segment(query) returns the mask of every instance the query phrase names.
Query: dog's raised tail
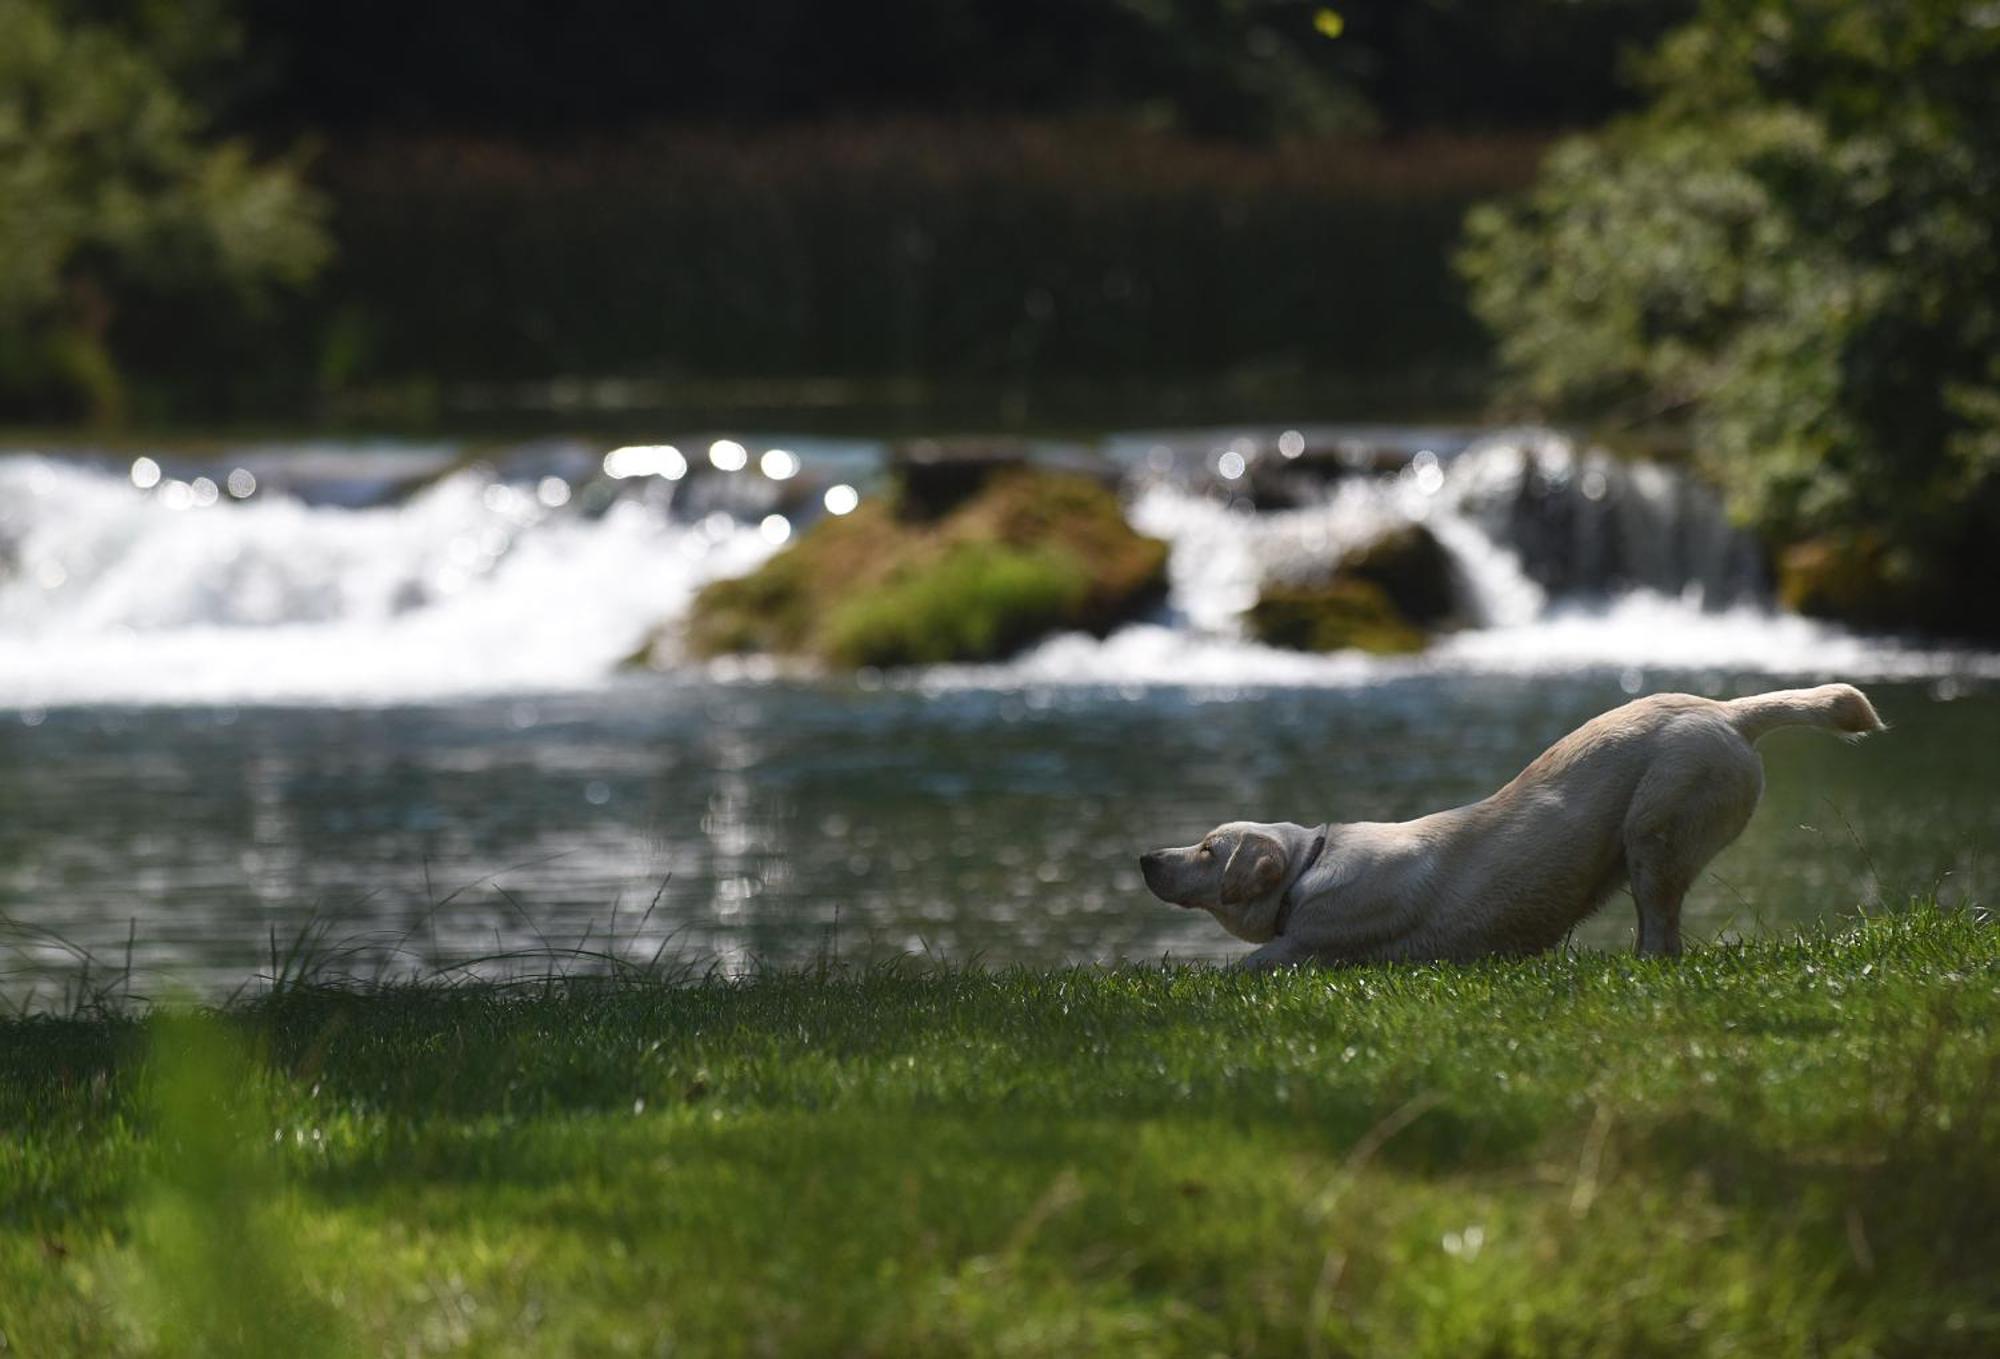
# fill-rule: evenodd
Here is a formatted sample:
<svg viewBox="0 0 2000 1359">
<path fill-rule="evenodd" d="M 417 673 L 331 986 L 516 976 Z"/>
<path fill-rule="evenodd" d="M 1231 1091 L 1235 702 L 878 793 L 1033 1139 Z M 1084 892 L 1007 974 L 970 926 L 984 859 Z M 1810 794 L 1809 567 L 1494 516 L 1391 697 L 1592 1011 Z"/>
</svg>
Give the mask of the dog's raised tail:
<svg viewBox="0 0 2000 1359">
<path fill-rule="evenodd" d="M 1806 725 L 1831 730 L 1850 740 L 1886 729 L 1869 701 L 1859 689 L 1845 683 L 1832 683 L 1810 688 L 1775 691 L 1731 700 L 1724 705 L 1732 723 L 1745 740 L 1754 743 L 1773 728 L 1791 725 Z"/>
</svg>

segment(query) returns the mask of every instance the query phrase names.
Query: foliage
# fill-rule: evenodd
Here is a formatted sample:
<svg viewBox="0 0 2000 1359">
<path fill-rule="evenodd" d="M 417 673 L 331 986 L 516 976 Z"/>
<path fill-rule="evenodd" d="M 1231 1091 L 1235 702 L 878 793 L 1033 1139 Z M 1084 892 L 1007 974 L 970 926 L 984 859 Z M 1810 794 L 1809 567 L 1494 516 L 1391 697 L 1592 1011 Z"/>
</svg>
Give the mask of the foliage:
<svg viewBox="0 0 2000 1359">
<path fill-rule="evenodd" d="M 1543 128 L 1587 122 L 1627 103 L 1617 54 L 1681 16 L 1691 0 L 1423 0 L 1329 7 L 1314 0 L 765 0 L 749 7 L 587 0 L 557 9 L 424 0 L 391 6 L 143 0 L 9 0 L 11 14 L 119 51 L 187 127 L 172 144 L 199 159 L 211 130 L 271 147 L 301 136 L 326 149 L 304 194 L 290 163 L 264 164 L 242 151 L 206 184 L 185 249 L 160 268 L 94 247 L 59 264 L 56 295 L 30 321 L 0 323 L 0 411 L 38 416 L 125 403 L 138 419 L 299 418 L 303 410 L 373 424 L 575 412 L 573 392 L 621 392 L 616 404 L 722 421 L 797 403 L 899 425 L 1061 419 L 1219 422 L 1283 404 L 1290 419 L 1468 406 L 1478 399 L 1488 351 L 1446 261 L 1467 206 L 1522 183 Z M 277 289 L 247 310 L 242 284 L 282 283 L 308 270 L 322 200 L 342 258 L 307 297 Z M 144 119 L 105 120 L 171 178 Z M 108 80 L 100 62 L 69 55 L 76 98 Z M 205 235 L 204 212 L 236 223 Z M 1356 137 L 1378 122 L 1395 141 Z"/>
<path fill-rule="evenodd" d="M 1524 200 L 1473 214 L 1464 259 L 1478 312 L 1500 336 L 1501 355 L 1532 399 L 1645 419 L 1681 414 L 1743 514 L 1781 543 L 1824 534 L 1840 544 L 1866 532 L 1882 539 L 1880 588 L 1907 622 L 2000 633 L 2000 599 L 1961 586 L 2000 573 L 2000 24 L 1975 0 L 1878 5 L 1862 0 L 1714 0 L 1650 58 L 1651 109 L 1557 150 Z"/>
<path fill-rule="evenodd" d="M 1471 966 L 1377 967 L 1259 977 L 1190 968 L 1030 971 L 838 967 L 682 986 L 640 976 L 565 983 L 286 990 L 221 1014 L 258 1062 L 225 1105 L 242 1121 L 243 1185 L 272 1246 L 245 1285 L 345 1319 L 355 1353 L 457 1348 L 478 1352 L 836 1353 L 1962 1355 L 1992 1353 L 2000 1334 L 1990 1267 L 2000 1236 L 2000 935 L 1973 916 L 1924 906 L 1795 939 L 1699 949 L 1674 962 L 1571 954 Z M 133 1277 L 178 1277 L 133 1217 L 184 1157 L 188 1097 L 150 1093 L 187 1078 L 161 1018 L 0 1021 L 0 1324 L 19 1353 L 152 1353 Z"/>
<path fill-rule="evenodd" d="M 205 115 L 191 87 L 230 48 L 232 29 L 208 6 L 136 6 L 122 27 L 81 17 L 82 7 L 51 0 L 0 0 L 0 385 L 0 397 L 54 387 L 78 391 L 103 414 L 115 413 L 121 395 L 112 335 L 119 308 L 161 293 L 200 291 L 213 302 L 250 302 L 270 284 L 300 284 L 312 275 L 327 253 L 316 198 L 303 188 L 296 165 L 257 161 L 246 142 L 209 139 Z"/>
<path fill-rule="evenodd" d="M 911 521 L 880 497 L 849 515 L 824 519 L 754 573 L 708 585 L 695 599 L 686 625 L 688 645 L 698 654 L 760 652 L 799 655 L 844 668 L 987 659 L 1007 654 L 1047 633 L 1069 629 L 1103 631 L 1157 600 L 1164 587 L 1165 545 L 1134 533 L 1124 522 L 1116 493 L 1076 475 L 1017 469 L 1000 474 L 979 493 L 937 522 Z"/>
</svg>

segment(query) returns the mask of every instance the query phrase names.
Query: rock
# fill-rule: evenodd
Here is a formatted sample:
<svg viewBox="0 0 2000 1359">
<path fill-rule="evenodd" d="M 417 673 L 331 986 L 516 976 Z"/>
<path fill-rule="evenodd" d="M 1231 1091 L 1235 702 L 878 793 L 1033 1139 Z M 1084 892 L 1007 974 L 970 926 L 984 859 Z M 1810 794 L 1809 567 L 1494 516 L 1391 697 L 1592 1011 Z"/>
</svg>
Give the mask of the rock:
<svg viewBox="0 0 2000 1359">
<path fill-rule="evenodd" d="M 1336 575 L 1349 577 L 1375 585 L 1404 619 L 1422 628 L 1438 627 L 1448 621 L 1456 610 L 1457 594 L 1452 557 L 1425 526 L 1412 523 L 1399 528 L 1344 556 Z"/>
<path fill-rule="evenodd" d="M 915 521 L 937 521 L 982 491 L 998 474 L 1026 467 L 1030 454 L 1026 445 L 1015 441 L 971 440 L 958 441 L 916 440 L 891 449 L 889 464 L 902 516 Z"/>
<path fill-rule="evenodd" d="M 1319 652 L 1358 649 L 1379 654 L 1401 654 L 1423 650 L 1427 636 L 1401 616 L 1383 589 L 1371 582 L 1353 577 L 1338 577 L 1319 585 L 1268 585 L 1245 616 L 1251 636 L 1265 644 L 1294 650 Z"/>
<path fill-rule="evenodd" d="M 1864 530 L 1823 534 L 1781 549 L 1777 558 L 1777 592 L 1781 604 L 1800 613 L 1861 628 L 1993 643 L 2000 640 L 2000 607 L 1990 583 L 2000 578 L 2000 539 L 1992 535 L 1964 535 L 1920 548 L 1885 531 Z"/>
<path fill-rule="evenodd" d="M 1788 546 L 1779 555 L 1777 567 L 1777 593 L 1782 606 L 1804 615 L 1864 626 L 1891 627 L 1922 617 L 1922 601 L 1911 598 L 1911 590 L 1896 579 L 1891 555 L 1877 535 L 1864 533 L 1851 535 L 1826 535 Z"/>
<path fill-rule="evenodd" d="M 1410 523 L 1346 554 L 1327 579 L 1266 582 L 1245 620 L 1252 636 L 1268 644 L 1297 650 L 1326 651 L 1354 648 L 1384 654 L 1419 651 L 1427 644 L 1427 631 L 1449 624 L 1456 612 L 1455 571 L 1449 554 L 1426 527 Z"/>
<path fill-rule="evenodd" d="M 710 584 L 695 599 L 683 635 L 688 649 L 698 655 L 755 652 L 807 658 L 835 667 L 884 666 L 990 659 L 1008 654 L 1052 632 L 1080 629 L 1100 634 L 1154 605 L 1165 593 L 1166 546 L 1129 529 L 1116 494 L 1086 476 L 1011 467 L 987 469 L 982 487 L 937 519 L 904 517 L 881 498 L 844 517 L 824 519 L 748 577 Z"/>
</svg>

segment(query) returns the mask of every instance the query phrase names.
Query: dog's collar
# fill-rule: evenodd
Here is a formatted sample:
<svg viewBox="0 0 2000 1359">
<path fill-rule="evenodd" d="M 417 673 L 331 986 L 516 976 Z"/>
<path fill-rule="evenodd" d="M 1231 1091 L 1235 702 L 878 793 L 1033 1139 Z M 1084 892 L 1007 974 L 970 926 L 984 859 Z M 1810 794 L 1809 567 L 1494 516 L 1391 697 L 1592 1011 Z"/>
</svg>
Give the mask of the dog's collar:
<svg viewBox="0 0 2000 1359">
<path fill-rule="evenodd" d="M 1323 851 L 1328 837 L 1329 825 L 1324 822 L 1317 830 L 1313 842 L 1300 867 L 1293 875 L 1280 897 L 1273 925 L 1273 936 L 1281 936 L 1285 931 L 1296 904 L 1293 895 L 1294 889 L 1310 871 Z"/>
</svg>

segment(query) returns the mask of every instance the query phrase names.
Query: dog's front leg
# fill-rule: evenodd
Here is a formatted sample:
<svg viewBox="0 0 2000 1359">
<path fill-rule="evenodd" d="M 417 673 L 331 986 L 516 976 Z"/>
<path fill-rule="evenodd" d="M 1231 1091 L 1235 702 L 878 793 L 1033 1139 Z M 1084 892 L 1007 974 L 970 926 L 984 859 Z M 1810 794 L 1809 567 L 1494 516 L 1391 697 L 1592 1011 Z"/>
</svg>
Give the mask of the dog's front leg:
<svg viewBox="0 0 2000 1359">
<path fill-rule="evenodd" d="M 1279 936 L 1239 960 L 1234 966 L 1245 971 L 1261 971 L 1296 966 L 1312 960 L 1312 953 L 1286 937 Z"/>
</svg>

